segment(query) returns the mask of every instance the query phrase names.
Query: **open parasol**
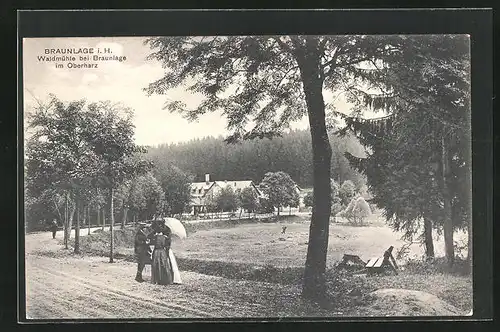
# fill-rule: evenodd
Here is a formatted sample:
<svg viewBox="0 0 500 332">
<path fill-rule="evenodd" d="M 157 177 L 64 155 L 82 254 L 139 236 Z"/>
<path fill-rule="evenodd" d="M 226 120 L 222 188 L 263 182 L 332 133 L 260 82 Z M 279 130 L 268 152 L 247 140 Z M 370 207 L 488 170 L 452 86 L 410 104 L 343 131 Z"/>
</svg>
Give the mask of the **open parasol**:
<svg viewBox="0 0 500 332">
<path fill-rule="evenodd" d="M 181 239 L 185 239 L 187 236 L 186 231 L 184 226 L 178 219 L 172 218 L 163 218 L 166 226 L 170 228 L 172 234 L 175 235 Z"/>
</svg>

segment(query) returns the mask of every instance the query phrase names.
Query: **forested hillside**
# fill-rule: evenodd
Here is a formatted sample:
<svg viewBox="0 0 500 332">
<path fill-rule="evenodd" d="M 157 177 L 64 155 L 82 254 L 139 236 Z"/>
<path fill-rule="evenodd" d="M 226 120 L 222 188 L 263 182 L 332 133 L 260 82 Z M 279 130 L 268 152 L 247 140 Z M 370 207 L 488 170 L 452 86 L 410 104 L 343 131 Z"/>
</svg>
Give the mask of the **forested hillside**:
<svg viewBox="0 0 500 332">
<path fill-rule="evenodd" d="M 312 187 L 312 153 L 310 133 L 306 130 L 295 130 L 279 138 L 250 140 L 235 144 L 227 144 L 223 141 L 223 137 L 208 137 L 177 144 L 166 144 L 148 148 L 148 154 L 153 160 L 170 163 L 193 176 L 195 181 L 204 181 L 204 174 L 209 173 L 211 180 L 239 179 L 250 179 L 258 183 L 262 180 L 266 172 L 283 171 L 289 174 L 301 187 Z M 346 180 L 352 180 L 358 187 L 365 183 L 364 178 L 356 171 L 352 169 L 344 156 L 345 151 L 361 157 L 364 153 L 364 149 L 354 137 L 339 138 L 331 134 L 330 139 L 333 151 L 332 162 L 332 175 L 339 184 Z"/>
</svg>

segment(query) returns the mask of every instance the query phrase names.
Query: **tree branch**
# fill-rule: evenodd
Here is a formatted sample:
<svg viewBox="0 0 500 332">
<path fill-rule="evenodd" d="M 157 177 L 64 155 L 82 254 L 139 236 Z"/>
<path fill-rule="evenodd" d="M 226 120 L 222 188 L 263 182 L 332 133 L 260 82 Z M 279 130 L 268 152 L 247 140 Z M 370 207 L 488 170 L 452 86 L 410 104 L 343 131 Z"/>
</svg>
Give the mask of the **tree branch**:
<svg viewBox="0 0 500 332">
<path fill-rule="evenodd" d="M 334 51 L 333 52 L 332 58 L 328 61 L 326 63 L 322 64 L 322 68 L 323 70 L 328 66 L 332 66 L 336 61 L 338 57 L 339 53 L 340 47 L 335 47 Z"/>
<path fill-rule="evenodd" d="M 282 50 L 289 53 L 293 55 L 295 55 L 295 51 L 287 44 L 280 39 L 281 36 L 277 36 L 279 37 L 274 37 L 273 40 L 274 40 L 280 45 Z"/>
<path fill-rule="evenodd" d="M 276 92 L 278 88 L 282 82 L 290 72 L 290 71 L 295 70 L 296 70 L 300 67 L 296 66 L 292 66 L 283 76 L 280 80 L 275 86 L 273 90 Z"/>
<path fill-rule="evenodd" d="M 357 59 L 350 61 L 338 64 L 337 63 L 334 67 L 333 64 L 328 71 L 329 72 L 325 73 L 325 77 L 327 77 L 331 75 L 333 71 L 337 68 L 342 68 L 356 64 L 358 64 L 364 61 L 367 61 L 371 59 L 371 57 L 362 57 L 364 58 Z"/>
</svg>

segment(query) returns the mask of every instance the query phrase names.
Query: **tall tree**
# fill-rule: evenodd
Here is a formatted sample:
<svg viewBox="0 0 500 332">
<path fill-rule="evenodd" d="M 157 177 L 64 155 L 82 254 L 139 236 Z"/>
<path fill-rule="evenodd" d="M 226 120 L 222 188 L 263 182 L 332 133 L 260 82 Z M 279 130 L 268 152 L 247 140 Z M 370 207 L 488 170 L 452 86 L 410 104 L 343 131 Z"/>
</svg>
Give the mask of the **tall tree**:
<svg viewBox="0 0 500 332">
<path fill-rule="evenodd" d="M 240 192 L 240 197 L 239 199 L 241 203 L 241 208 L 247 210 L 247 211 L 249 215 L 257 209 L 258 205 L 258 196 L 255 190 L 250 187 L 245 187 L 247 188 L 243 188 Z"/>
<path fill-rule="evenodd" d="M 237 209 L 239 204 L 238 197 L 236 193 L 230 185 L 222 187 L 219 192 L 214 197 L 215 201 L 215 205 L 217 210 L 223 212 L 227 212 L 227 211 L 231 212 Z"/>
<path fill-rule="evenodd" d="M 114 193 L 121 183 L 134 175 L 147 170 L 150 164 L 143 160 L 137 160 L 137 158 L 132 158 L 139 152 L 145 152 L 144 149 L 136 145 L 133 138 L 134 132 L 134 126 L 132 122 L 132 111 L 122 105 L 113 103 L 106 101 L 88 105 L 88 125 L 85 133 L 86 139 L 92 148 L 93 152 L 101 161 L 101 166 L 100 173 L 104 175 L 102 178 L 103 186 L 107 188 L 108 194 L 108 199 L 110 223 L 110 263 L 113 263 L 114 236 L 113 232 L 114 226 Z"/>
<path fill-rule="evenodd" d="M 273 206 L 277 209 L 279 218 L 281 208 L 288 206 L 297 206 L 299 197 L 296 184 L 287 173 L 279 171 L 280 172 L 270 172 L 266 174 L 259 186 L 262 192 Z"/>
<path fill-rule="evenodd" d="M 397 222 L 409 230 L 414 229 L 414 221 L 424 218 L 429 232 L 429 221 L 444 228 L 446 256 L 450 265 L 454 262 L 453 231 L 455 227 L 465 227 L 471 223 L 470 214 L 470 78 L 469 40 L 466 36 L 456 35 L 438 36 L 400 36 L 398 45 L 378 63 L 373 63 L 374 70 L 360 70 L 357 74 L 360 80 L 367 78 L 380 93 L 370 93 L 359 91 L 358 96 L 361 102 L 376 110 L 384 110 L 391 115 L 378 120 L 351 119 L 351 123 L 362 136 L 363 143 L 372 147 L 373 153 L 364 163 L 366 171 L 383 165 L 386 169 L 373 172 L 372 176 L 368 175 L 371 186 L 376 189 L 379 202 Z M 375 176 L 385 180 L 385 184 L 376 180 Z M 399 197 L 388 192 L 392 190 L 398 193 Z M 428 252 L 432 253 L 432 247 L 429 243 Z"/>
<path fill-rule="evenodd" d="M 164 198 L 164 208 L 163 213 L 170 216 L 177 214 L 181 214 L 185 212 L 191 200 L 190 189 L 191 177 L 179 168 L 162 158 L 158 157 L 159 158 L 152 158 L 154 165 L 152 172 L 158 181 L 163 190 Z"/>
<path fill-rule="evenodd" d="M 331 193 L 332 209 L 334 206 L 334 204 L 339 204 L 341 200 L 339 196 L 340 189 L 338 184 L 336 183 L 334 179 L 330 179 L 331 189 Z M 308 192 L 304 197 L 304 205 L 308 207 L 312 207 L 314 203 L 314 196 L 313 192 Z"/>
<path fill-rule="evenodd" d="M 28 139 L 26 160 L 27 184 L 30 194 L 39 195 L 45 190 L 65 196 L 66 208 L 64 222 L 64 236 L 66 249 L 68 246 L 68 240 L 71 233 L 74 215 L 83 198 L 88 179 L 92 177 L 96 169 L 95 160 L 84 135 L 88 123 L 84 109 L 85 101 L 74 101 L 66 104 L 54 95 L 50 95 L 47 103 L 38 102 L 38 107 L 28 116 L 28 128 L 33 129 L 32 136 Z M 79 235 L 76 231 L 75 246 L 74 251 L 79 253 Z M 77 214 L 77 232 L 79 227 L 79 219 Z"/>
<path fill-rule="evenodd" d="M 324 276 L 328 244 L 330 205 L 330 185 L 325 179 L 330 179 L 331 151 L 325 119 L 324 89 L 335 91 L 349 87 L 341 77 L 347 72 L 356 70 L 356 65 L 374 57 L 385 50 L 380 38 L 360 36 L 241 36 L 218 37 L 164 37 L 152 38 L 145 41 L 155 50 L 148 58 L 160 61 L 166 70 L 165 76 L 149 85 L 146 90 L 150 94 L 164 94 L 171 88 L 188 85 L 187 90 L 202 94 L 205 98 L 195 109 L 188 109 L 180 100 L 168 100 L 166 107 L 172 111 L 179 111 L 192 120 L 207 112 L 221 110 L 228 120 L 228 128 L 232 133 L 226 140 L 232 142 L 242 139 L 262 138 L 279 135 L 292 121 L 308 114 L 312 141 L 313 172 L 315 199 L 310 228 L 310 235 L 305 268 L 303 294 L 306 298 L 322 299 L 326 293 Z"/>
<path fill-rule="evenodd" d="M 124 181 L 117 189 L 114 196 L 115 204 L 114 202 L 115 215 L 121 215 L 121 228 L 123 229 L 130 216 L 135 219 L 144 220 L 152 219 L 154 215 L 160 215 L 163 209 L 164 199 L 163 192 L 158 182 L 151 172 L 145 173 L 147 174 L 136 175 L 131 178 Z"/>
</svg>

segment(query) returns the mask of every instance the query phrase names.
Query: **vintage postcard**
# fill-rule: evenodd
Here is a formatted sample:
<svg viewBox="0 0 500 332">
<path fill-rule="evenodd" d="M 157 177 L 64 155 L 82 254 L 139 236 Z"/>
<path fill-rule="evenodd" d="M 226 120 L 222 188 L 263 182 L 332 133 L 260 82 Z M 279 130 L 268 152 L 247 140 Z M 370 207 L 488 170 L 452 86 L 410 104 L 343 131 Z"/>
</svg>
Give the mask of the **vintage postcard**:
<svg viewBox="0 0 500 332">
<path fill-rule="evenodd" d="M 466 317 L 472 314 L 471 87 L 470 36 L 462 34 L 398 35 L 249 35 L 22 38 L 22 99 L 24 147 L 24 222 L 25 312 L 27 320 L 166 319 L 170 320 L 264 318 Z"/>
</svg>

